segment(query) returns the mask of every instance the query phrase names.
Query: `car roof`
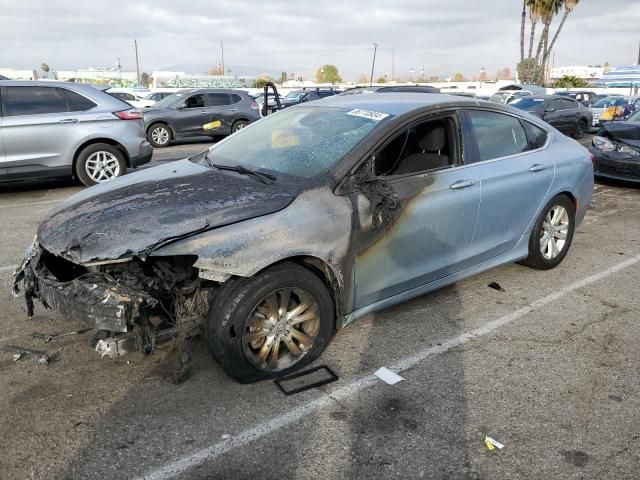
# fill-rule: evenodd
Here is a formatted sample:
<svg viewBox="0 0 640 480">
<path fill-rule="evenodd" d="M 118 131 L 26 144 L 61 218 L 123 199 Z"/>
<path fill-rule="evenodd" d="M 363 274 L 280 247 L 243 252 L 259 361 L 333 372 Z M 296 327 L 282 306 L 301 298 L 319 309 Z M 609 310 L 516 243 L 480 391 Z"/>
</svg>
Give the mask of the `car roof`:
<svg viewBox="0 0 640 480">
<path fill-rule="evenodd" d="M 505 110 L 500 108 L 496 108 L 496 104 L 474 98 L 441 94 L 435 94 L 391 92 L 387 93 L 378 93 L 374 95 L 336 95 L 313 102 L 310 106 L 324 106 L 351 109 L 364 109 L 398 116 L 423 107 L 448 105 L 453 106 L 486 106 L 498 110 Z"/>
<path fill-rule="evenodd" d="M 59 87 L 66 87 L 81 91 L 87 91 L 91 92 L 100 91 L 100 85 L 95 86 L 91 84 L 70 82 L 50 81 L 19 80 L 0 80 L 0 86 L 30 86 Z"/>
</svg>

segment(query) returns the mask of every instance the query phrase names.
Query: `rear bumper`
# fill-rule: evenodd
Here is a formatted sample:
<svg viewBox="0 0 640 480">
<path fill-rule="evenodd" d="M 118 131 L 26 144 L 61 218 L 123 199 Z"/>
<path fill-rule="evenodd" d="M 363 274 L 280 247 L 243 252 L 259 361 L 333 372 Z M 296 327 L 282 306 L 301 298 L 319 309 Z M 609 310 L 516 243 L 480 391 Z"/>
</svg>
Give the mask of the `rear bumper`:
<svg viewBox="0 0 640 480">
<path fill-rule="evenodd" d="M 129 163 L 131 168 L 136 168 L 136 167 L 150 162 L 152 158 L 153 154 L 153 148 L 146 140 L 142 142 L 140 149 L 140 154 L 134 157 L 130 157 Z"/>
</svg>

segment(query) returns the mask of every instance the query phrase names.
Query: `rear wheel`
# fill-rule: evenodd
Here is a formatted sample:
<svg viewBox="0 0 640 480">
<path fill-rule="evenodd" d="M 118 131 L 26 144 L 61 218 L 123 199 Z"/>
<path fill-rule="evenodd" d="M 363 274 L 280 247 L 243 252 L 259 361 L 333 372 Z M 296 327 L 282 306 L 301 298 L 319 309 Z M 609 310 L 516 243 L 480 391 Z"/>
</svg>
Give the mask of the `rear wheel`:
<svg viewBox="0 0 640 480">
<path fill-rule="evenodd" d="M 286 263 L 271 268 L 254 277 L 233 279 L 227 282 L 212 300 L 205 329 L 205 334 L 210 351 L 229 375 L 244 383 L 281 376 L 307 365 L 321 354 L 333 336 L 335 320 L 334 304 L 327 288 L 321 279 L 310 271 L 296 264 Z"/>
<path fill-rule="evenodd" d="M 246 120 L 236 120 L 232 125 L 231 132 L 234 133 L 244 128 L 249 125 L 250 122 Z"/>
<path fill-rule="evenodd" d="M 568 252 L 572 241 L 575 225 L 575 205 L 566 195 L 557 195 L 545 206 L 532 231 L 529 242 L 529 256 L 521 263 L 532 268 L 544 270 L 553 268 L 560 264 Z"/>
<path fill-rule="evenodd" d="M 156 148 L 163 148 L 169 146 L 172 139 L 172 134 L 170 128 L 164 124 L 157 123 L 150 126 L 147 132 L 147 137 L 152 146 Z"/>
<path fill-rule="evenodd" d="M 584 137 L 587 127 L 587 123 L 583 120 L 581 120 L 577 123 L 574 135 L 575 140 L 576 139 L 580 139 Z"/>
<path fill-rule="evenodd" d="M 102 143 L 96 143 L 86 147 L 79 153 L 75 168 L 75 173 L 77 177 L 84 185 L 89 186 L 110 181 L 126 173 L 126 161 L 123 152 L 111 145 Z"/>
</svg>

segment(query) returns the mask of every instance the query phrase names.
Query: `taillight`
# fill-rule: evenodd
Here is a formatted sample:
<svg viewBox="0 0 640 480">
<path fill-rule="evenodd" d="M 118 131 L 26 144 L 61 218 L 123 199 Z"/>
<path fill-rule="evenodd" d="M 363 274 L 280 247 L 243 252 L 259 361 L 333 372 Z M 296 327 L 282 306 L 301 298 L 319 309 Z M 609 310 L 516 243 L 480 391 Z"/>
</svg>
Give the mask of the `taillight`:
<svg viewBox="0 0 640 480">
<path fill-rule="evenodd" d="M 251 108 L 255 110 L 259 109 L 259 106 L 257 102 L 255 101 L 253 101 L 251 105 Z"/>
<path fill-rule="evenodd" d="M 143 115 L 141 111 L 136 109 L 130 109 L 128 110 L 121 111 L 117 112 L 114 112 L 114 115 L 123 120 L 138 120 L 143 119 Z"/>
</svg>

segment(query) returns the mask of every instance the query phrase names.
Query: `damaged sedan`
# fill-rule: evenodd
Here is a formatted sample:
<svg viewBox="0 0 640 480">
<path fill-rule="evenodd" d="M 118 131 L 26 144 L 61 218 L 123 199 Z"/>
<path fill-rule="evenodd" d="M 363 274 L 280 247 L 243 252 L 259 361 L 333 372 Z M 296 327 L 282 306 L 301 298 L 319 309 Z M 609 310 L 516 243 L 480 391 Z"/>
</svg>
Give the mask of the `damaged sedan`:
<svg viewBox="0 0 640 480">
<path fill-rule="evenodd" d="M 602 131 L 592 139 L 592 151 L 595 157 L 594 166 L 594 174 L 599 177 L 627 181 L 640 182 L 640 112 L 636 112 L 625 121 L 602 123 Z"/>
<path fill-rule="evenodd" d="M 242 382 L 278 377 L 302 367 L 320 356 L 337 330 L 366 315 L 503 264 L 518 261 L 536 269 L 551 269 L 561 262 L 569 250 L 575 228 L 585 216 L 594 186 L 590 152 L 537 118 L 512 108 L 459 97 L 405 93 L 338 96 L 283 110 L 253 124 L 191 158 L 145 170 L 73 195 L 41 224 L 14 279 L 14 294 L 24 296 L 30 317 L 34 312 L 34 299 L 67 317 L 85 320 L 105 335 L 104 350 L 119 351 L 126 341 L 149 354 L 163 338 L 201 330 L 211 352 L 227 373 Z"/>
</svg>

